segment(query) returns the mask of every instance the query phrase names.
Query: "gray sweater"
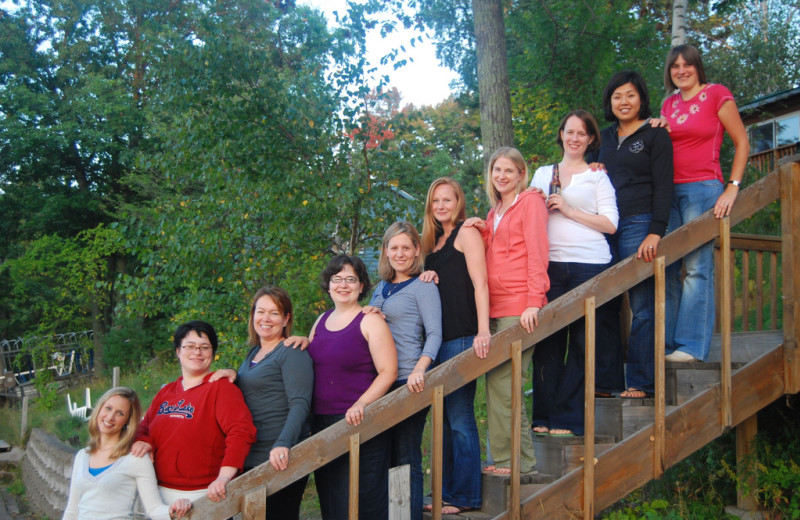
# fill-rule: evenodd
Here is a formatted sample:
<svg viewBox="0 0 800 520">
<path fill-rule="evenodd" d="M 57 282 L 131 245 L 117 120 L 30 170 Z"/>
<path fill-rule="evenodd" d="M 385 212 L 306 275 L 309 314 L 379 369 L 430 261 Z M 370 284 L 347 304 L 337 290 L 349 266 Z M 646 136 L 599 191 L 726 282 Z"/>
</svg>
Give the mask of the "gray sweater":
<svg viewBox="0 0 800 520">
<path fill-rule="evenodd" d="M 382 281 L 378 284 L 370 301 L 370 305 L 380 308 L 386 319 L 396 345 L 398 358 L 398 381 L 406 380 L 421 356 L 426 356 L 435 361 L 442 341 L 441 308 L 439 292 L 435 284 L 422 282 L 417 278 L 400 290 L 389 295 L 384 299 L 382 291 L 387 282 Z"/>
<path fill-rule="evenodd" d="M 244 465 L 248 469 L 269 460 L 269 453 L 273 447 L 285 447 L 290 448 L 309 432 L 308 418 L 313 391 L 313 364 L 308 353 L 299 349 L 288 348 L 281 342 L 256 365 L 251 366 L 251 361 L 260 348 L 256 346 L 251 349 L 238 371 L 237 384 L 253 417 L 253 421 L 257 429 L 257 440 L 252 446 Z"/>
</svg>

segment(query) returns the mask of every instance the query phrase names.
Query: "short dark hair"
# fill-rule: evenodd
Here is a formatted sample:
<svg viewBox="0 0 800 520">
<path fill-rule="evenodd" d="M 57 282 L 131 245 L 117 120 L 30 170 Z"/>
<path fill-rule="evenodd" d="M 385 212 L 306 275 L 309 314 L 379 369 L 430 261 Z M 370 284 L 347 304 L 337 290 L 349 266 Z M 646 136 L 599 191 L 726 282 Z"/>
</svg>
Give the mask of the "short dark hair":
<svg viewBox="0 0 800 520">
<path fill-rule="evenodd" d="M 218 339 L 217 334 L 213 326 L 205 322 L 199 320 L 195 320 L 183 324 L 178 327 L 173 336 L 173 342 L 175 350 L 180 349 L 182 340 L 192 331 L 196 332 L 199 336 L 206 335 L 210 342 L 213 350 L 213 354 L 215 355 L 218 347 Z"/>
<path fill-rule="evenodd" d="M 254 319 L 254 315 L 257 303 L 260 298 L 267 295 L 273 302 L 281 313 L 284 318 L 288 316 L 288 321 L 282 332 L 283 336 L 287 337 L 291 334 L 293 322 L 293 308 L 291 300 L 286 290 L 277 286 L 266 286 L 259 289 L 253 297 L 249 316 L 248 329 L 248 342 L 251 346 L 260 345 L 260 338 L 255 330 Z"/>
<path fill-rule="evenodd" d="M 639 95 L 641 103 L 638 118 L 641 119 L 647 119 L 651 114 L 650 103 L 648 91 L 645 81 L 637 71 L 626 70 L 617 73 L 612 76 L 605 88 L 603 92 L 603 106 L 605 119 L 610 122 L 616 122 L 617 118 L 613 113 L 612 108 L 611 99 L 615 90 L 627 83 L 632 83 Z"/>
<path fill-rule="evenodd" d="M 366 265 L 359 257 L 348 255 L 343 253 L 335 255 L 323 270 L 321 274 L 320 281 L 321 288 L 328 294 L 330 283 L 330 279 L 348 265 L 352 268 L 363 287 L 359 295 L 359 301 L 370 291 L 371 285 Z"/>
<path fill-rule="evenodd" d="M 667 92 L 671 92 L 677 88 L 671 77 L 671 68 L 678 56 L 682 56 L 687 64 L 695 66 L 698 76 L 699 85 L 704 85 L 708 83 L 705 72 L 701 56 L 699 52 L 694 46 L 687 44 L 683 44 L 672 48 L 669 52 L 665 61 L 664 74 L 664 85 Z"/>
<path fill-rule="evenodd" d="M 563 117 L 557 132 L 556 143 L 564 150 L 564 145 L 561 134 L 565 127 L 567 120 L 571 117 L 575 117 L 581 120 L 584 124 L 587 134 L 593 138 L 586 151 L 588 152 L 592 152 L 600 148 L 601 142 L 600 131 L 596 120 L 592 114 L 587 111 L 580 109 L 569 112 L 564 118 Z"/>
</svg>

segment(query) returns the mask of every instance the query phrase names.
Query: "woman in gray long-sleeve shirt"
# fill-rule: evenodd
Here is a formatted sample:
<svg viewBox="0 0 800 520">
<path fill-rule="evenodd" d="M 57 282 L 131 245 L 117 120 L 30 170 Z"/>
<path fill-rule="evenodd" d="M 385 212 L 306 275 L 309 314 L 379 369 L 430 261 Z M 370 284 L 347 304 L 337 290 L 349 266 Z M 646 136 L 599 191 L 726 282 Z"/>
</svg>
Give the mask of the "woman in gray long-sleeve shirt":
<svg viewBox="0 0 800 520">
<path fill-rule="evenodd" d="M 418 277 L 422 269 L 423 262 L 420 237 L 414 226 L 406 222 L 396 222 L 389 227 L 383 237 L 379 263 L 379 273 L 382 280 L 377 286 L 370 303 L 372 310 L 380 311 L 384 316 L 394 339 L 398 358 L 398 378 L 391 389 L 405 386 L 412 392 L 421 392 L 424 388 L 425 372 L 436 358 L 442 341 L 440 296 L 435 284 L 420 281 Z M 422 519 L 423 480 L 420 448 L 427 412 L 426 408 L 395 426 L 391 431 L 392 445 L 392 466 L 411 464 L 411 520 Z"/>
<path fill-rule="evenodd" d="M 257 438 L 244 464 L 245 471 L 268 461 L 276 470 L 285 470 L 289 465 L 290 448 L 309 435 L 310 429 L 308 420 L 313 388 L 313 364 L 306 350 L 286 348 L 283 343 L 291 332 L 292 320 L 292 304 L 286 291 L 278 287 L 264 287 L 255 294 L 250 312 L 249 327 L 249 342 L 252 346 L 238 371 L 236 383 L 241 389 L 257 430 Z M 297 519 L 308 475 L 267 498 L 267 519 Z"/>
</svg>

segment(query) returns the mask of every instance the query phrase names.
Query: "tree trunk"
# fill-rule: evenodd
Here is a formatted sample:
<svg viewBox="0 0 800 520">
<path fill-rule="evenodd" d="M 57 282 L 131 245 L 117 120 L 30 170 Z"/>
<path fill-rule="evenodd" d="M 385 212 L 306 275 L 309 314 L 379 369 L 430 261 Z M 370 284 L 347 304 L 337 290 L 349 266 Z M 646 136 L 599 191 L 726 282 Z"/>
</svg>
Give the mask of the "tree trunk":
<svg viewBox="0 0 800 520">
<path fill-rule="evenodd" d="M 672 34 L 671 43 L 672 48 L 686 43 L 686 30 L 687 26 L 686 13 L 688 0 L 673 0 Z"/>
<path fill-rule="evenodd" d="M 478 82 L 479 86 L 481 136 L 484 155 L 484 164 L 487 165 L 488 159 L 498 147 L 513 146 L 513 133 L 504 23 L 501 0 L 473 0 L 472 4 L 476 41 Z"/>
</svg>

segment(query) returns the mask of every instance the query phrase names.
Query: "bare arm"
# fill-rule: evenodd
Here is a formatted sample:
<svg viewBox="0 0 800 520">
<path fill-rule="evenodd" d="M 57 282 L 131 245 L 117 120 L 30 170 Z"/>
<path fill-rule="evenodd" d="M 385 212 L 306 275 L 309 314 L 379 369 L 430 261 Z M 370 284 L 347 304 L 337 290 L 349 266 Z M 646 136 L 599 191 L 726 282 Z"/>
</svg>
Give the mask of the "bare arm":
<svg viewBox="0 0 800 520">
<path fill-rule="evenodd" d="M 734 143 L 735 153 L 729 179 L 742 182 L 749 155 L 749 138 L 734 101 L 729 99 L 723 104 L 718 113 L 718 117 Z M 728 183 L 725 189 L 716 202 L 714 208 L 714 215 L 719 218 L 729 215 L 738 194 L 739 187 Z"/>
<path fill-rule="evenodd" d="M 364 407 L 382 397 L 387 392 L 397 377 L 398 370 L 395 344 L 388 326 L 380 316 L 373 314 L 366 314 L 361 323 L 361 331 L 368 343 L 372 359 L 378 374 L 369 387 L 347 411 L 345 417 L 348 424 L 357 425 L 364 419 Z"/>
<path fill-rule="evenodd" d="M 476 354 L 480 358 L 484 358 L 488 355 L 490 338 L 489 317 L 489 298 L 487 270 L 484 245 L 480 234 L 473 228 L 467 228 L 461 227 L 454 243 L 455 248 L 464 253 L 469 275 L 473 285 L 478 321 L 478 332 L 472 344 Z"/>
</svg>

